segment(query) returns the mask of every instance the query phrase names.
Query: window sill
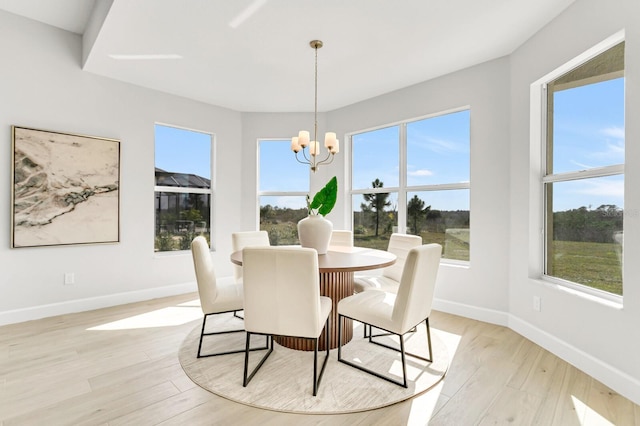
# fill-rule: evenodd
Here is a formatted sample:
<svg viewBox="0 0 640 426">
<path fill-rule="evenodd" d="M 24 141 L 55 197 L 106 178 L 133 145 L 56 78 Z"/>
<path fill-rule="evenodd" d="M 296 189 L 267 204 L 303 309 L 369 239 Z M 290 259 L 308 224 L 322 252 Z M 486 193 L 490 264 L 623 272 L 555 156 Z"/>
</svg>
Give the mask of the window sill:
<svg viewBox="0 0 640 426">
<path fill-rule="evenodd" d="M 469 261 L 465 261 L 450 259 L 443 259 L 445 258 L 441 259 L 440 265 L 443 266 L 454 268 L 465 269 L 470 269 L 470 263 Z"/>
<path fill-rule="evenodd" d="M 574 288 L 573 286 L 566 284 L 547 278 L 531 278 L 532 281 L 557 291 L 592 302 L 617 310 L 623 310 L 623 300 L 622 296 L 619 296 L 602 292 L 604 294 L 595 294 L 600 293 L 598 290 L 592 290 L 595 292 L 586 291 L 580 288 Z"/>
<path fill-rule="evenodd" d="M 154 258 L 159 258 L 174 257 L 187 255 L 191 255 L 191 254 L 190 250 L 174 250 L 172 251 L 154 252 Z"/>
</svg>

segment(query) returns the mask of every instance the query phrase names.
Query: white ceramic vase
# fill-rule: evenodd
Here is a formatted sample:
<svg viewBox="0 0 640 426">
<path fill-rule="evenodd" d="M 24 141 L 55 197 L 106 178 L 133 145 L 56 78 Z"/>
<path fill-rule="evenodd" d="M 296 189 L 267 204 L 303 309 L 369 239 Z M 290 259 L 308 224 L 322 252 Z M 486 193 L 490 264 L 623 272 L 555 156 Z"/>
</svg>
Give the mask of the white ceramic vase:
<svg viewBox="0 0 640 426">
<path fill-rule="evenodd" d="M 313 248 L 321 255 L 326 254 L 329 244 L 333 227 L 332 223 L 321 215 L 310 215 L 299 221 L 297 225 L 299 241 L 302 247 Z"/>
</svg>

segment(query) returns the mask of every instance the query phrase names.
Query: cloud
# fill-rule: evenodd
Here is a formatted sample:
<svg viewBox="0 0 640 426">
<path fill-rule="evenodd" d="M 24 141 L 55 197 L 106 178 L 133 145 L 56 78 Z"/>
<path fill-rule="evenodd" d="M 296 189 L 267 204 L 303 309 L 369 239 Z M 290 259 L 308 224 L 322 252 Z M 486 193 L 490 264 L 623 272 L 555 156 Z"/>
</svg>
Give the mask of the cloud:
<svg viewBox="0 0 640 426">
<path fill-rule="evenodd" d="M 576 192 L 581 194 L 592 195 L 610 198 L 614 197 L 622 199 L 624 198 L 624 186 L 622 180 L 583 180 L 584 187 L 576 191 Z"/>
<path fill-rule="evenodd" d="M 421 170 L 411 171 L 408 172 L 409 176 L 418 177 L 426 177 L 431 176 L 435 173 L 430 170 L 424 169 L 419 169 Z"/>
<path fill-rule="evenodd" d="M 624 140 L 625 136 L 625 131 L 624 127 L 612 126 L 613 127 L 608 127 L 601 130 L 601 133 L 609 137 Z"/>
<path fill-rule="evenodd" d="M 466 152 L 466 148 L 460 144 L 454 141 L 446 140 L 442 139 L 428 138 L 428 144 L 429 142 L 428 148 L 434 152 L 440 153 L 449 152 Z"/>
<path fill-rule="evenodd" d="M 468 152 L 468 144 L 462 143 L 452 140 L 432 137 L 425 135 L 414 135 L 410 141 L 413 145 L 426 150 L 437 153 L 463 153 Z"/>
</svg>

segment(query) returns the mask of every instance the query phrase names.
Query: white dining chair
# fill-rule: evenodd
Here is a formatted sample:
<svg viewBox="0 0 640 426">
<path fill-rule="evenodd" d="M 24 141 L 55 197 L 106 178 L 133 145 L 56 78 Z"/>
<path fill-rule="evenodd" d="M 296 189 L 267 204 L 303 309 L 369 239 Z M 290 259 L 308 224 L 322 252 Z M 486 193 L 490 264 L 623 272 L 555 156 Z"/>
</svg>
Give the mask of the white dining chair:
<svg viewBox="0 0 640 426">
<path fill-rule="evenodd" d="M 357 274 L 354 278 L 354 290 L 357 293 L 370 289 L 376 289 L 395 293 L 398 289 L 401 276 L 408 253 L 413 248 L 422 245 L 422 239 L 420 236 L 396 233 L 393 233 L 389 240 L 387 251 L 396 255 L 396 262 L 392 265 L 383 269 L 381 274 L 373 275 L 361 275 Z"/>
<path fill-rule="evenodd" d="M 333 230 L 331 236 L 329 246 L 354 247 L 353 232 L 349 230 Z"/>
<path fill-rule="evenodd" d="M 406 354 L 432 363 L 433 357 L 429 321 L 442 249 L 440 244 L 427 244 L 412 249 L 408 252 L 397 293 L 374 290 L 358 293 L 340 300 L 338 304 L 338 361 L 388 381 L 407 388 Z M 400 352 L 402 364 L 403 380 L 399 381 L 363 366 L 361 362 L 354 362 L 342 357 L 342 322 L 343 316 L 398 336 L 400 349 L 378 341 L 369 332 L 369 342 Z M 404 335 L 425 321 L 428 351 L 428 357 L 405 352 Z M 351 359 L 358 359 L 354 354 Z"/>
<path fill-rule="evenodd" d="M 201 307 L 204 315 L 197 355 L 198 358 L 243 352 L 244 349 L 224 351 L 202 355 L 201 352 L 204 336 L 210 336 L 238 332 L 244 332 L 243 328 L 227 331 L 211 332 L 205 333 L 207 319 L 212 315 L 228 313 L 233 312 L 234 316 L 243 309 L 243 286 L 234 282 L 231 278 L 225 279 L 217 279 L 207 241 L 204 236 L 198 236 L 191 242 L 191 249 Z"/>
<path fill-rule="evenodd" d="M 262 230 L 260 231 L 244 231 L 232 233 L 232 251 L 234 252 L 239 251 L 249 246 L 270 246 L 270 240 L 267 231 Z M 242 283 L 243 275 L 243 271 L 242 266 L 234 265 L 234 278 L 237 283 Z"/>
<path fill-rule="evenodd" d="M 331 299 L 320 295 L 318 257 L 316 249 L 295 247 L 246 247 L 243 252 L 245 303 L 244 307 L 245 329 L 247 333 L 243 382 L 243 386 L 247 386 L 251 380 L 273 351 L 273 335 L 299 337 L 312 340 L 314 348 L 313 387 L 313 395 L 316 396 L 329 356 L 329 317 L 332 307 Z M 250 344 L 250 337 L 255 334 L 268 336 L 270 340 L 270 348 L 250 374 L 248 371 Z M 326 356 L 318 375 L 318 341 L 324 326 L 326 330 Z"/>
</svg>

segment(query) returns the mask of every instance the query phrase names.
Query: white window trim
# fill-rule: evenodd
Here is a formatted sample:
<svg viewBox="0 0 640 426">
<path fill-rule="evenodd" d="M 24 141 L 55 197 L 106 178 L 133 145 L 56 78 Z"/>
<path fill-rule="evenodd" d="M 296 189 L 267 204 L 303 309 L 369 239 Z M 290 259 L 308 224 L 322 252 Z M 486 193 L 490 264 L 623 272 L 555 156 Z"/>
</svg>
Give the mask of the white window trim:
<svg viewBox="0 0 640 426">
<path fill-rule="evenodd" d="M 216 143 L 216 134 L 212 132 L 201 130 L 170 124 L 163 122 L 154 122 L 154 130 L 157 125 L 205 134 L 209 135 L 211 140 L 210 155 L 210 188 L 190 188 L 178 187 L 154 186 L 154 198 L 156 192 L 183 193 L 187 193 L 210 194 L 209 238 L 210 242 L 210 252 L 216 252 L 216 245 L 213 236 L 217 235 L 215 221 L 214 222 L 215 215 L 216 199 L 215 195 L 216 181 L 215 175 Z M 154 256 L 161 256 L 181 255 L 188 254 L 190 250 L 174 250 L 176 251 L 154 252 Z M 155 166 L 155 129 L 154 131 L 154 168 Z M 154 209 L 154 221 L 155 219 L 155 207 Z M 154 230 L 154 240 L 156 236 Z"/>
<path fill-rule="evenodd" d="M 357 195 L 379 193 L 397 193 L 397 204 L 407 206 L 407 192 L 436 191 L 462 189 L 471 189 L 470 181 L 454 183 L 408 186 L 406 181 L 407 169 L 407 159 L 406 132 L 407 124 L 418 121 L 463 111 L 471 111 L 471 104 L 458 107 L 413 118 L 346 133 L 344 140 L 348 141 L 345 148 L 345 158 L 347 158 L 345 170 L 350 190 L 346 194 L 347 199 L 345 204 L 352 210 L 353 196 Z M 359 134 L 370 132 L 395 126 L 399 126 L 399 186 L 393 187 L 353 189 L 352 180 L 353 169 L 352 152 L 353 136 Z M 407 211 L 406 207 L 398 210 L 398 233 L 406 233 Z M 455 266 L 470 267 L 471 253 L 469 261 L 442 258 L 440 263 Z M 347 221 L 353 230 L 353 215 L 351 210 Z"/>
<path fill-rule="evenodd" d="M 622 306 L 623 296 L 618 295 L 577 283 L 546 275 L 545 270 L 545 202 L 544 187 L 547 182 L 560 182 L 591 177 L 624 174 L 624 165 L 616 165 L 551 175 L 546 175 L 546 98 L 547 83 L 563 75 L 625 40 L 625 31 L 621 30 L 537 80 L 530 85 L 530 147 L 529 202 L 531 215 L 529 221 L 529 251 L 528 262 L 529 278 L 569 289 L 586 295 Z"/>
<path fill-rule="evenodd" d="M 256 220 L 255 229 L 260 230 L 260 198 L 264 196 L 278 196 L 305 197 L 309 195 L 310 191 L 260 191 L 260 143 L 264 141 L 267 142 L 279 141 L 285 142 L 290 140 L 290 137 L 284 137 L 280 138 L 257 138 L 256 143 L 256 186 L 257 190 L 255 203 L 256 207 Z M 311 184 L 311 178 L 309 183 Z M 294 155 L 292 151 L 292 155 Z"/>
</svg>

